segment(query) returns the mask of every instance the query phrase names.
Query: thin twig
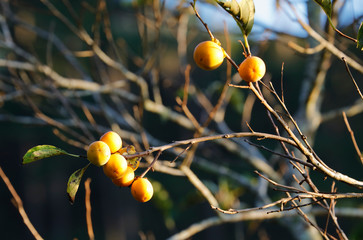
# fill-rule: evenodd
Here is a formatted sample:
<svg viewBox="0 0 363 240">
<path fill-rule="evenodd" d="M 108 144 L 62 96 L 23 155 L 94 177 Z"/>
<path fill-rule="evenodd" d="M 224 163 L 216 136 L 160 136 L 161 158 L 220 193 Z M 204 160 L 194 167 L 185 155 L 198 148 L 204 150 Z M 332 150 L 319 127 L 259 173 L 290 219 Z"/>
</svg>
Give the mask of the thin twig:
<svg viewBox="0 0 363 240">
<path fill-rule="evenodd" d="M 289 41 L 287 44 L 289 47 L 300 53 L 310 55 L 315 54 L 323 50 L 325 46 L 321 43 L 318 45 L 312 48 L 305 48 L 300 46 L 294 42 L 293 41 Z"/>
<path fill-rule="evenodd" d="M 150 169 L 152 169 L 154 164 L 155 164 L 162 152 L 163 151 L 159 151 L 156 156 L 145 171 L 140 175 L 140 178 L 143 178 L 147 173 Z"/>
<path fill-rule="evenodd" d="M 196 11 L 195 1 L 190 3 L 194 11 L 196 16 L 204 26 L 206 29 L 209 35 L 212 40 L 212 41 L 216 39 L 215 38 L 210 30 L 208 26 L 203 20 L 200 16 L 197 10 Z"/>
<path fill-rule="evenodd" d="M 125 158 L 129 158 L 140 157 L 145 156 L 157 151 L 165 151 L 165 150 L 179 146 L 186 145 L 215 140 L 222 139 L 236 138 L 247 137 L 254 137 L 266 139 L 273 139 L 278 141 L 282 141 L 286 142 L 286 143 L 296 147 L 296 144 L 291 140 L 287 138 L 271 134 L 266 133 L 254 132 L 253 133 L 249 132 L 241 132 L 239 133 L 232 133 L 226 134 L 214 135 L 203 137 L 177 141 L 164 145 L 156 147 L 152 147 L 148 150 L 130 155 L 125 155 Z"/>
<path fill-rule="evenodd" d="M 89 178 L 84 182 L 85 186 L 85 199 L 86 215 L 87 229 L 88 235 L 90 240 L 94 240 L 94 233 L 92 224 L 91 211 L 91 207 L 90 198 L 91 190 L 90 186 L 91 178 Z"/>
<path fill-rule="evenodd" d="M 361 161 L 362 165 L 363 163 L 363 155 L 361 151 L 360 150 L 355 138 L 354 133 L 350 126 L 349 122 L 345 113 L 344 111 L 343 113 L 342 113 L 345 124 L 349 133 L 350 133 L 351 139 L 355 149 L 358 156 Z"/>
<path fill-rule="evenodd" d="M 38 240 L 42 240 L 43 239 L 32 224 L 26 213 L 24 208 L 23 203 L 9 179 L 4 172 L 0 166 L 0 176 L 4 182 L 14 199 L 15 201 L 15 206 L 18 210 L 24 222 L 24 223 L 34 237 L 34 238 Z"/>
<path fill-rule="evenodd" d="M 305 137 L 300 132 L 300 136 L 304 141 L 306 145 L 307 143 L 308 148 L 304 146 L 304 145 L 297 137 L 290 128 L 289 126 L 281 117 L 267 102 L 264 98 L 254 86 L 251 82 L 250 84 L 250 88 L 256 96 L 258 98 L 268 111 L 270 111 L 283 127 L 288 134 L 291 139 L 296 143 L 297 147 L 307 158 L 315 167 L 326 175 L 338 181 L 344 182 L 359 189 L 363 189 L 363 182 L 355 179 L 351 177 L 338 172 L 332 169 L 325 164 L 312 150 L 307 142 Z"/>
<path fill-rule="evenodd" d="M 180 152 L 171 162 L 172 164 L 174 162 L 183 154 L 193 145 L 191 144 L 190 144 Z"/>
<path fill-rule="evenodd" d="M 312 168 L 315 166 L 309 163 L 304 160 L 293 157 L 286 154 L 282 154 L 272 150 L 262 145 L 259 145 L 251 142 L 247 140 L 244 140 L 249 144 L 262 149 L 271 153 L 275 155 L 277 155 L 283 158 L 289 159 L 295 162 L 297 162 L 305 166 Z"/>
<path fill-rule="evenodd" d="M 312 222 L 309 218 L 306 213 L 301 210 L 301 208 L 299 208 L 297 203 L 294 201 L 292 201 L 292 203 L 295 207 L 296 206 L 298 207 L 296 208 L 299 215 L 303 217 L 306 222 L 319 231 L 320 234 L 327 240 L 329 240 L 328 236 L 325 234 L 324 233 L 315 222 Z M 288 197 L 290 197 L 292 196 L 288 193 L 286 193 Z"/>
<path fill-rule="evenodd" d="M 230 87 L 240 88 L 249 89 L 250 87 L 245 85 L 241 85 L 229 84 Z"/>
<path fill-rule="evenodd" d="M 284 86 L 283 81 L 284 67 L 284 63 L 283 61 L 281 68 L 281 100 L 284 104 L 285 101 L 284 96 Z"/>
<path fill-rule="evenodd" d="M 359 87 L 356 82 L 353 76 L 347 63 L 347 62 L 343 56 L 342 59 L 345 65 L 347 71 L 355 86 L 357 91 L 362 99 L 363 101 L 363 96 L 359 88 Z"/>
</svg>

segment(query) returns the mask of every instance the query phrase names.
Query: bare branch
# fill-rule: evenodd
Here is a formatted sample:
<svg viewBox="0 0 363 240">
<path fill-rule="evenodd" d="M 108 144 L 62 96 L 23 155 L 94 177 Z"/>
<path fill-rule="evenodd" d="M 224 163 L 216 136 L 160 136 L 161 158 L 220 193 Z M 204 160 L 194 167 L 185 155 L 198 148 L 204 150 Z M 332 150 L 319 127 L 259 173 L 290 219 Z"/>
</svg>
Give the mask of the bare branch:
<svg viewBox="0 0 363 240">
<path fill-rule="evenodd" d="M 363 155 L 359 148 L 357 143 L 355 139 L 354 133 L 350 126 L 349 122 L 345 113 L 345 112 L 342 113 L 344 120 L 344 121 L 348 131 L 350 134 L 354 147 L 358 156 L 361 161 L 362 165 L 363 163 Z"/>
<path fill-rule="evenodd" d="M 92 224 L 91 211 L 90 195 L 91 191 L 90 186 L 91 179 L 89 177 L 85 182 L 85 199 L 86 215 L 87 229 L 88 235 L 90 240 L 94 240 L 94 233 Z"/>
<path fill-rule="evenodd" d="M 13 197 L 15 201 L 15 206 L 18 210 L 24 222 L 24 223 L 34 237 L 34 238 L 38 240 L 42 240 L 43 239 L 37 231 L 31 222 L 26 213 L 24 208 L 23 203 L 20 197 L 17 193 L 15 189 L 11 183 L 9 179 L 4 172 L 0 166 L 0 176 L 6 185 L 8 189 Z"/>
</svg>

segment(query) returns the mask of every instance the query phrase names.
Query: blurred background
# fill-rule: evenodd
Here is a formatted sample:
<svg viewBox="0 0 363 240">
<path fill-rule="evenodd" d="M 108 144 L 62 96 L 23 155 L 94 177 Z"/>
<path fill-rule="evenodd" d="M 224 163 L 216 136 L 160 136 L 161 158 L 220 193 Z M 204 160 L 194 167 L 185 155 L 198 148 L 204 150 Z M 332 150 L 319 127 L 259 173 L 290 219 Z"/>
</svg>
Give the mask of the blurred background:
<svg viewBox="0 0 363 240">
<path fill-rule="evenodd" d="M 128 189 L 119 189 L 96 167 L 89 167 L 82 180 L 75 202 L 71 205 L 66 194 L 66 185 L 70 174 L 87 164 L 86 160 L 62 156 L 54 157 L 27 165 L 21 165 L 23 156 L 30 147 L 43 144 L 55 145 L 71 153 L 85 155 L 86 144 L 100 137 L 102 133 L 111 129 L 120 132 L 126 145 L 132 144 L 140 151 L 177 140 L 193 138 L 195 130 L 180 109 L 176 97 L 183 98 L 186 66 L 190 64 L 190 84 L 188 107 L 201 124 L 208 118 L 208 112 L 217 102 L 227 78 L 231 78 L 232 83 L 241 84 L 235 70 L 225 62 L 216 70 L 208 72 L 197 68 L 192 59 L 193 48 L 201 41 L 209 40 L 209 35 L 194 13 L 188 1 L 125 0 L 69 1 L 1 0 L 0 56 L 1 60 L 0 80 L 0 165 L 21 198 L 29 218 L 44 239 L 87 239 L 84 180 L 91 177 L 91 198 L 93 227 L 96 239 L 165 239 L 195 223 L 216 216 L 208 203 L 185 177 L 171 174 L 171 169 L 176 169 L 183 157 L 179 158 L 174 165 L 167 165 L 176 156 L 175 152 L 167 152 L 160 157 L 170 170 L 149 172 L 147 176 L 153 183 L 155 195 L 149 203 L 140 204 L 133 199 Z M 252 53 L 264 59 L 267 66 L 265 81 L 271 81 L 279 93 L 282 65 L 285 102 L 291 113 L 307 132 L 316 152 L 330 167 L 357 179 L 362 179 L 362 166 L 341 115 L 342 110 L 348 110 L 349 121 L 359 146 L 363 149 L 363 124 L 362 103 L 341 59 L 322 50 L 312 54 L 303 54 L 290 46 L 291 41 L 303 47 L 312 48 L 320 45 L 305 32 L 286 1 L 272 0 L 255 0 L 255 24 L 249 39 Z M 213 193 L 223 208 L 243 208 L 256 206 L 256 194 L 226 174 L 218 173 L 218 167 L 229 169 L 256 185 L 259 180 L 253 172 L 256 168 L 236 153 L 214 142 L 200 144 L 191 168 Z M 248 131 L 246 120 L 256 132 L 274 132 L 264 109 L 245 89 L 230 89 L 220 116 L 207 127 L 209 134 L 223 133 L 223 125 L 232 132 Z M 195 235 L 192 239 L 292 239 L 297 237 L 286 222 L 273 219 L 228 223 L 209 228 Z M 202 18 L 237 64 L 244 59 L 239 41 L 243 39 L 239 29 L 231 17 L 213 1 L 196 1 L 197 8 Z M 332 33 L 324 14 L 314 1 L 290 1 L 303 21 L 310 24 L 314 29 L 363 67 L 362 53 L 353 42 Z M 0 182 L 0 230 L 2 239 L 33 239 L 11 199 L 12 197 L 5 184 Z M 363 6 L 359 0 L 334 1 L 334 20 L 339 30 L 355 39 L 363 16 Z M 312 126 L 313 120 L 306 113 L 304 94 L 306 83 L 313 82 L 322 70 L 324 74 L 317 111 L 325 118 L 317 125 Z M 39 65 L 49 67 L 61 76 L 70 79 L 79 79 L 100 84 L 116 83 L 120 91 L 110 94 L 106 91 L 52 84 L 53 76 L 42 70 L 33 70 Z M 363 239 L 362 218 L 340 217 L 340 224 L 350 239 Z M 274 158 L 268 153 L 261 151 L 261 155 L 284 180 L 287 161 Z M 122 64 L 128 71 L 119 70 L 96 54 L 92 44 L 96 44 L 111 58 Z M 330 191 L 331 180 L 317 172 L 310 175 L 321 191 Z M 361 199 L 340 200 L 336 206 L 362 210 Z M 134 75 L 143 78 L 150 101 L 140 101 L 145 97 Z M 351 68 L 352 74 L 361 88 L 363 79 L 361 71 Z M 285 195 L 269 188 L 268 194 L 274 201 Z M 337 182 L 338 191 L 345 192 L 358 190 Z M 9 66 L 6 61 L 28 62 L 34 66 Z M 95 125 L 86 117 L 84 109 L 89 109 L 95 120 Z M 40 112 L 59 123 L 53 124 L 38 116 Z M 178 114 L 181 124 L 160 105 Z M 83 29 L 93 39 L 93 43 L 88 42 L 82 33 Z M 318 223 L 324 227 L 326 216 L 317 217 Z M 266 141 L 266 147 L 275 148 L 278 144 Z M 85 131 L 77 121 L 84 122 Z M 67 19 L 57 17 L 57 11 Z M 128 73 L 134 74 L 130 79 Z"/>
</svg>

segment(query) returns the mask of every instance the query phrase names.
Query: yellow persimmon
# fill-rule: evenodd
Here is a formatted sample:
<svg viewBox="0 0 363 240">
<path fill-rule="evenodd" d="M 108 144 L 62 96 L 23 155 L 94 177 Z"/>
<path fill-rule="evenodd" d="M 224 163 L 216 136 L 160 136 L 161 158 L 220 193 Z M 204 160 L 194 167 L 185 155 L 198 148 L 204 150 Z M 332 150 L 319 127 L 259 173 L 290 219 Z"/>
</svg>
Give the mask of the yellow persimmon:
<svg viewBox="0 0 363 240">
<path fill-rule="evenodd" d="M 217 68 L 222 64 L 225 57 L 225 53 L 221 46 L 220 46 L 216 43 L 212 41 L 205 41 L 200 43 L 195 47 L 193 55 L 194 60 L 197 65 L 201 68 L 205 70 L 213 70 Z"/>
<path fill-rule="evenodd" d="M 131 185 L 134 180 L 135 174 L 133 169 L 129 166 L 128 166 L 124 174 L 121 178 L 113 179 L 112 178 L 112 182 L 116 185 L 120 187 L 127 187 Z"/>
<path fill-rule="evenodd" d="M 249 56 L 241 63 L 238 69 L 239 74 L 242 79 L 248 82 L 255 82 L 260 80 L 265 75 L 266 71 L 266 66 L 264 62 L 261 58 L 254 56 Z"/>
<path fill-rule="evenodd" d="M 105 175 L 112 179 L 114 179 L 122 177 L 125 173 L 128 166 L 128 164 L 126 160 L 122 155 L 118 153 L 113 153 L 115 154 L 111 154 L 109 161 L 103 166 L 103 170 Z"/>
<path fill-rule="evenodd" d="M 111 151 L 111 153 L 114 153 L 118 151 L 122 146 L 122 140 L 118 133 L 117 133 L 113 131 L 108 131 L 110 132 L 107 132 L 101 136 L 100 141 L 102 141 L 106 143 L 109 147 Z"/>
<path fill-rule="evenodd" d="M 87 152 L 87 159 L 93 164 L 97 166 L 102 166 L 108 162 L 110 158 L 111 154 L 110 148 L 109 147 L 105 142 L 99 141 L 95 141 L 89 145 Z"/>
<path fill-rule="evenodd" d="M 134 199 L 140 202 L 146 202 L 150 200 L 152 198 L 153 194 L 153 187 L 149 180 L 147 178 L 143 178 L 137 177 L 134 181 L 131 186 L 131 192 Z"/>
</svg>

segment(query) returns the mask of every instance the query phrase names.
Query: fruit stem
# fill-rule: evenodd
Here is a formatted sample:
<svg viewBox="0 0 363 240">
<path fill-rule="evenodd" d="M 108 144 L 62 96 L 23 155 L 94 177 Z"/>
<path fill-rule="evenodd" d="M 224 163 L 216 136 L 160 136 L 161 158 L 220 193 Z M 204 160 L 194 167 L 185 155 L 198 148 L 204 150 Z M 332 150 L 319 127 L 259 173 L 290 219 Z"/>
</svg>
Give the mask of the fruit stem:
<svg viewBox="0 0 363 240">
<path fill-rule="evenodd" d="M 67 152 L 65 153 L 69 156 L 80 158 L 87 158 L 87 156 L 81 155 L 72 154 Z"/>
<path fill-rule="evenodd" d="M 247 35 L 245 34 L 243 34 L 245 45 L 245 46 L 247 50 L 247 57 L 250 56 L 251 56 L 250 47 L 248 43 Z"/>
</svg>

